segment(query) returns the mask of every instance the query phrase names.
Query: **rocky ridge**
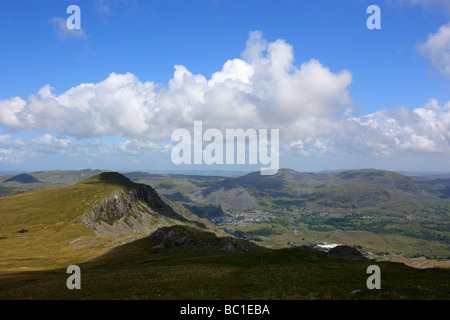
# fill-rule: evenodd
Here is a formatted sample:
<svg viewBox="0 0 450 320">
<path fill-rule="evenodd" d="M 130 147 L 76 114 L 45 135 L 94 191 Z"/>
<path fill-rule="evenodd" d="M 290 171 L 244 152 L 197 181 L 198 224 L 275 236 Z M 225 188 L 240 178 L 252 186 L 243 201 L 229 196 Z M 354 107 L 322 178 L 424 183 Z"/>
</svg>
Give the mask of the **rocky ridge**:
<svg viewBox="0 0 450 320">
<path fill-rule="evenodd" d="M 223 253 L 235 253 L 245 251 L 260 249 L 257 245 L 244 240 L 238 239 L 231 237 L 220 237 L 212 232 L 182 225 L 173 225 L 175 226 L 163 227 L 158 229 L 145 239 L 146 241 L 154 243 L 154 248 L 178 248 L 195 247 L 201 249 L 205 249 Z"/>
<path fill-rule="evenodd" d="M 165 202 L 153 188 L 147 185 L 140 185 L 132 190 L 120 190 L 94 204 L 85 212 L 82 222 L 89 228 L 99 234 L 116 234 L 153 231 L 162 226 L 166 226 L 176 224 L 196 224 L 196 222 L 189 221 L 170 206 L 167 200 Z"/>
</svg>

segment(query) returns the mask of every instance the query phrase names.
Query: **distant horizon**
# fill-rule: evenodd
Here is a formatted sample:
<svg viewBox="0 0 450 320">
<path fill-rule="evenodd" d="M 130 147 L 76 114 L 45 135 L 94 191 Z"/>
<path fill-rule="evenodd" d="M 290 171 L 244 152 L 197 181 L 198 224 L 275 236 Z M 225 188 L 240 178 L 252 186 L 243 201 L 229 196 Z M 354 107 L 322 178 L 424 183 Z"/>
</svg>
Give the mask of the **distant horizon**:
<svg viewBox="0 0 450 320">
<path fill-rule="evenodd" d="M 102 168 L 84 168 L 82 169 L 62 169 L 40 170 L 0 170 L 0 176 L 13 175 L 24 173 L 30 174 L 31 173 L 59 171 L 75 171 L 92 170 L 116 172 L 121 173 L 143 172 L 151 174 L 178 174 L 183 175 L 222 176 L 230 177 L 236 175 L 244 175 L 259 172 L 259 170 L 211 170 L 207 169 L 187 170 L 180 169 L 166 170 L 137 169 L 133 170 L 123 169 L 125 170 L 117 170 Z M 446 175 L 450 175 L 450 171 L 416 171 L 394 170 L 390 170 L 366 167 L 368 168 L 355 168 L 330 170 L 308 171 L 301 171 L 291 168 L 280 168 L 278 172 L 282 170 L 292 170 L 301 173 L 333 173 L 351 171 L 369 170 L 395 172 L 407 176 L 423 176 Z"/>
</svg>

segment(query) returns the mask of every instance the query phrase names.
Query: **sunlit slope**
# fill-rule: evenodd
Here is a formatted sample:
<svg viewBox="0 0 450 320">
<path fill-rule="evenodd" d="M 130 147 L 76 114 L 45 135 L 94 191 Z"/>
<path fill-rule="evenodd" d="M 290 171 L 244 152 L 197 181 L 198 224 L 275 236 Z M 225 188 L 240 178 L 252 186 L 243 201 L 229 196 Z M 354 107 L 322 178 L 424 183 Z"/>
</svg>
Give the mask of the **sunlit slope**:
<svg viewBox="0 0 450 320">
<path fill-rule="evenodd" d="M 97 200 L 108 195 L 117 190 L 132 188 L 137 185 L 129 181 L 119 181 L 113 177 L 95 176 L 71 186 L 67 186 L 31 191 L 22 194 L 0 198 L 0 234 L 7 239 L 1 239 L 0 268 L 19 268 L 23 269 L 36 268 L 46 268 L 56 266 L 69 260 L 95 255 L 94 250 L 75 250 L 69 245 L 69 241 L 81 238 L 86 240 L 95 238 L 95 233 L 76 221 L 81 221 L 82 214 Z"/>
<path fill-rule="evenodd" d="M 17 195 L 0 198 L 0 243 L 2 250 L 0 250 L 0 271 L 13 270 L 22 270 L 61 267 L 79 261 L 85 261 L 103 253 L 113 246 L 133 240 L 143 236 L 152 230 L 143 229 L 113 234 L 103 233 L 101 236 L 85 225 L 85 213 L 90 213 L 92 208 L 100 205 L 110 198 L 117 196 L 118 192 L 130 192 L 138 188 L 149 190 L 154 190 L 150 187 L 131 182 L 128 178 L 113 172 L 107 172 L 87 179 L 71 186 L 67 186 L 31 191 Z M 172 212 L 170 207 L 158 197 L 154 196 L 160 203 L 166 206 L 164 210 L 160 208 L 151 208 L 151 204 L 141 203 L 136 203 L 140 216 L 152 216 L 146 220 L 151 222 L 155 221 L 154 229 L 161 226 L 179 223 L 192 223 L 184 217 L 189 217 L 187 212 L 179 213 L 172 213 L 172 216 L 162 217 L 168 211 Z M 114 216 L 115 222 L 122 221 L 129 217 L 120 217 Z M 105 212 L 110 215 L 115 215 L 115 212 Z"/>
</svg>

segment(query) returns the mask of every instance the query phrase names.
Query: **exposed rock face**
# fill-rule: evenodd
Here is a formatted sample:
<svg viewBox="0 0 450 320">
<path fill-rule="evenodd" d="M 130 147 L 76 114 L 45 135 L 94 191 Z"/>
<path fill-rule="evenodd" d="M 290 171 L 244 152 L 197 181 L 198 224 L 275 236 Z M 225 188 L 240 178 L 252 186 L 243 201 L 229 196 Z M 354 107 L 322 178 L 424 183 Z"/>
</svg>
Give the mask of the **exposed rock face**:
<svg viewBox="0 0 450 320">
<path fill-rule="evenodd" d="M 231 237 L 219 237 L 214 233 L 186 226 L 176 225 L 177 226 L 164 227 L 157 229 L 153 234 L 146 238 L 147 241 L 157 243 L 156 248 L 196 247 L 203 249 L 209 249 L 216 252 L 231 253 L 235 253 L 241 251 L 246 251 L 260 248 L 259 247 L 249 242 Z"/>
<path fill-rule="evenodd" d="M 345 245 L 340 245 L 331 249 L 328 253 L 329 256 L 334 257 L 339 257 L 357 260 L 366 260 L 366 259 L 356 248 Z"/>
<path fill-rule="evenodd" d="M 86 226 L 99 234 L 106 233 L 113 234 L 152 231 L 161 226 L 172 225 L 175 223 L 188 222 L 185 218 L 175 211 L 171 206 L 161 199 L 161 198 L 153 188 L 147 185 L 141 185 L 135 189 L 119 191 L 109 197 L 104 199 L 99 203 L 93 205 L 84 215 L 83 221 Z"/>
</svg>

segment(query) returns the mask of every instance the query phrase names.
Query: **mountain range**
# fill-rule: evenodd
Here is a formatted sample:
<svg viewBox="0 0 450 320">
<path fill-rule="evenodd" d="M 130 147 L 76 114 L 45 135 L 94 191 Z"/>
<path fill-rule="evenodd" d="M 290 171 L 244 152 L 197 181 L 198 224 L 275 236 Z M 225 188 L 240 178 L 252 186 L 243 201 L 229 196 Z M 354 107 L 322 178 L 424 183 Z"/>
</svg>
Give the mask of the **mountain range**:
<svg viewBox="0 0 450 320">
<path fill-rule="evenodd" d="M 450 254 L 449 246 L 450 240 L 449 216 L 450 208 L 450 178 L 440 177 L 406 176 L 396 172 L 370 169 L 313 173 L 298 172 L 290 169 L 282 169 L 274 176 L 263 176 L 258 172 L 235 177 L 174 174 L 153 174 L 146 172 L 127 172 L 122 174 L 135 183 L 153 186 L 158 193 L 194 216 L 207 219 L 217 230 L 273 248 L 279 248 L 295 245 L 313 245 L 324 241 L 356 245 L 378 257 L 402 253 L 410 257 L 447 258 Z M 0 177 L 0 186 L 5 192 L 19 193 L 32 189 L 45 189 L 51 186 L 72 185 L 79 180 L 107 171 L 103 170 L 84 170 L 80 171 L 52 171 L 31 173 Z"/>
<path fill-rule="evenodd" d="M 420 260 L 420 270 L 407 267 L 408 259 L 395 255 L 400 263 L 389 263 L 390 255 L 375 256 L 366 251 L 373 247 L 387 251 L 408 248 L 417 254 L 423 250 L 444 256 L 448 253 L 448 200 L 442 190 L 447 180 L 417 180 L 392 172 L 365 170 L 328 173 L 301 173 L 291 170 L 282 170 L 275 176 L 265 177 L 252 173 L 239 177 L 151 174 L 142 172 L 121 173 L 108 171 L 82 170 L 29 173 L 2 177 L 2 186 L 16 194 L 0 197 L 0 283 L 0 297 L 10 299 L 278 299 L 365 299 L 448 298 L 448 275 L 444 262 Z M 375 262 L 385 273 L 383 291 L 371 291 L 365 287 L 366 268 Z M 83 290 L 75 292 L 65 289 L 66 267 L 73 264 L 80 266 L 83 276 Z M 334 247 L 338 255 L 321 250 L 313 243 L 341 240 Z M 426 226 L 434 232 L 426 240 L 420 232 Z M 426 220 L 413 220 L 415 212 L 403 211 L 411 207 L 420 211 L 417 215 Z M 381 218 L 387 206 L 393 206 L 391 215 Z M 376 229 L 361 230 L 367 221 Z M 380 222 L 386 222 L 380 230 Z"/>
</svg>

